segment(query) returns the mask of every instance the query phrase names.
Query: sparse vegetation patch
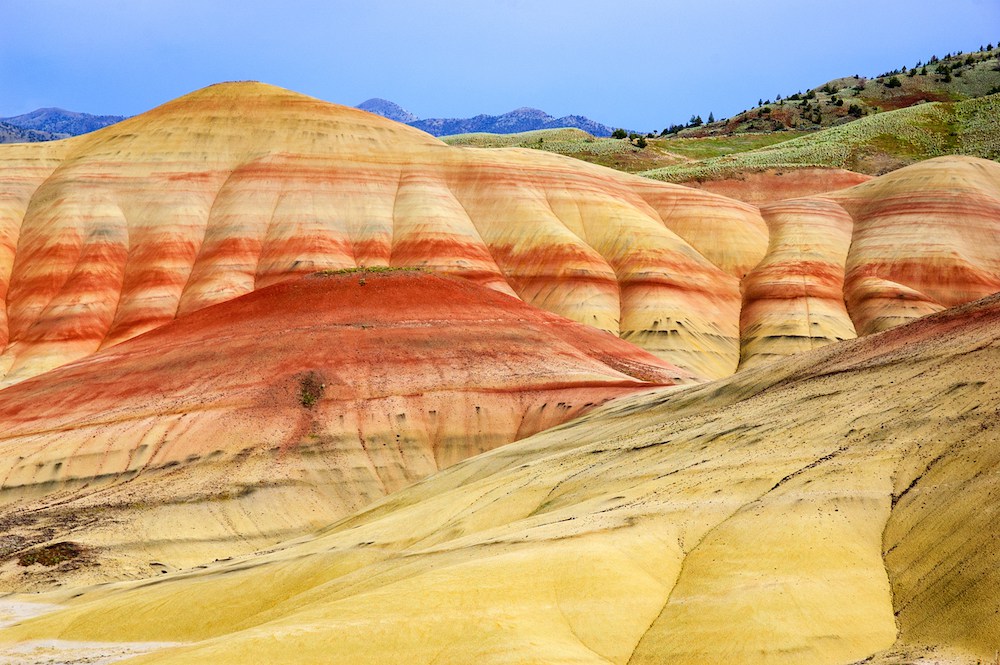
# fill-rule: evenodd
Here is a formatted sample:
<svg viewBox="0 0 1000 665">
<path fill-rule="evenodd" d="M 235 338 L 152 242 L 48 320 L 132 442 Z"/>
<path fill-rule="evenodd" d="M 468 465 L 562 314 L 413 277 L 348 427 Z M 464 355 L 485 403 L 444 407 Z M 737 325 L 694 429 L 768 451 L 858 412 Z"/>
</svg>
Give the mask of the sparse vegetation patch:
<svg viewBox="0 0 1000 665">
<path fill-rule="evenodd" d="M 78 543 L 64 541 L 28 550 L 18 557 L 18 564 L 25 567 L 37 564 L 48 567 L 53 567 L 65 562 L 76 560 L 82 557 L 84 553 L 83 549 Z"/>
<path fill-rule="evenodd" d="M 312 409 L 315 405 L 322 397 L 325 391 L 325 383 L 321 375 L 315 372 L 311 371 L 304 374 L 299 377 L 299 402 L 301 406 L 307 409 Z"/>
<path fill-rule="evenodd" d="M 355 267 L 336 269 L 329 269 L 316 272 L 312 275 L 319 276 L 332 276 L 353 274 L 370 273 L 412 272 L 425 272 L 426 270 L 420 267 L 398 266 L 360 266 Z"/>
</svg>

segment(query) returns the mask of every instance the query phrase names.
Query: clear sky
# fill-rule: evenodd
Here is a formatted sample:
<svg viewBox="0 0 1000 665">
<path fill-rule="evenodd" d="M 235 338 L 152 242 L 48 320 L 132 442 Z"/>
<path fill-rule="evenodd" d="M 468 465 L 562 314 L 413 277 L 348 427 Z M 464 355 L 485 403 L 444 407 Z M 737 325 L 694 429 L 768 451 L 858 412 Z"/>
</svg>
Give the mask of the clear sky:
<svg viewBox="0 0 1000 665">
<path fill-rule="evenodd" d="M 494 0 L 490 2 L 446 0 L 261 1 L 217 2 L 210 0 L 0 0 L 0 118 L 48 106 L 105 114 L 135 114 L 203 86 L 226 80 L 257 79 L 350 106 L 376 96 L 394 101 L 421 117 L 464 117 L 482 113 L 498 114 L 521 106 L 539 107 L 554 115 L 581 114 L 607 124 L 646 131 L 685 121 L 693 114 L 729 116 L 777 94 L 785 95 L 849 74 L 873 75 L 951 51 L 970 51 L 1000 39 L 1000 0 L 688 0 L 684 2 L 645 0 Z"/>
</svg>

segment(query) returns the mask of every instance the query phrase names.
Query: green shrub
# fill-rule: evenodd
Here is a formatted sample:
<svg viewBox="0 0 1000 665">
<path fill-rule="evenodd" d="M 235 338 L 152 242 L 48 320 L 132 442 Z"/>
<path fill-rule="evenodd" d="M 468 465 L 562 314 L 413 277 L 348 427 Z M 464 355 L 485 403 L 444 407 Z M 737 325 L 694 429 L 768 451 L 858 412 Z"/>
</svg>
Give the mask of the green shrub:
<svg viewBox="0 0 1000 665">
<path fill-rule="evenodd" d="M 299 401 L 302 406 L 307 409 L 312 409 L 315 405 L 322 397 L 325 391 L 325 383 L 320 375 L 315 372 L 311 371 L 304 374 L 299 377 Z"/>
</svg>

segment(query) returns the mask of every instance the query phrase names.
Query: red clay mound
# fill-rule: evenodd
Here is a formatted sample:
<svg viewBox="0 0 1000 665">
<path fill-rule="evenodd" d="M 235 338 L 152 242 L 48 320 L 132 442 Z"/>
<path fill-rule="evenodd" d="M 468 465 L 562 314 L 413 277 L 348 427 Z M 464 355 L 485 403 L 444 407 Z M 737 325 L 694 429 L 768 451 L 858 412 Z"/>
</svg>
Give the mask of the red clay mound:
<svg viewBox="0 0 1000 665">
<path fill-rule="evenodd" d="M 452 463 L 563 422 L 608 399 L 688 378 L 683 372 L 615 336 L 531 307 L 512 297 L 461 280 L 411 272 L 318 275 L 278 284 L 200 311 L 107 350 L 0 392 L 0 475 L 6 512 L 20 511 L 32 497 L 49 506 L 84 487 L 62 510 L 85 511 L 82 505 L 162 507 L 178 501 L 204 503 L 211 518 L 199 521 L 197 538 L 213 541 L 236 534 L 258 546 L 276 533 L 314 528 Z M 121 513 L 138 546 L 176 536 L 161 532 L 170 522 L 139 510 Z"/>
</svg>

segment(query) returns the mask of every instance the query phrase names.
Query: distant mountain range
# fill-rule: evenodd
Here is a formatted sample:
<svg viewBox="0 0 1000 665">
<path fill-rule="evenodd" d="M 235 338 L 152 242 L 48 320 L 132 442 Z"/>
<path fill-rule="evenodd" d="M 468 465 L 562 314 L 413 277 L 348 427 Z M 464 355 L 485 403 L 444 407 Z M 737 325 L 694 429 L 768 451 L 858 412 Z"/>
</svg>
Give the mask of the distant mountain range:
<svg viewBox="0 0 1000 665">
<path fill-rule="evenodd" d="M 23 115 L 0 119 L 0 143 L 36 142 L 60 139 L 91 132 L 124 120 L 125 116 L 104 115 L 100 116 L 54 108 L 42 108 Z"/>
<path fill-rule="evenodd" d="M 613 128 L 578 115 L 556 118 L 538 109 L 521 108 L 496 116 L 483 114 L 470 118 L 436 118 L 422 119 L 393 102 L 376 97 L 359 104 L 357 108 L 418 128 L 435 136 L 482 132 L 508 134 L 540 129 L 577 128 L 599 137 L 611 136 Z M 95 115 L 54 108 L 43 108 L 22 115 L 0 119 L 0 143 L 38 142 L 61 139 L 91 132 L 124 120 L 127 116 Z"/>
<path fill-rule="evenodd" d="M 524 107 L 496 116 L 483 114 L 470 118 L 437 118 L 421 119 L 393 102 L 373 97 L 356 107 L 399 122 L 407 124 L 437 136 L 484 132 L 502 134 L 508 134 L 543 129 L 568 128 L 577 128 L 599 137 L 606 137 L 612 134 L 613 128 L 580 115 L 573 115 L 556 118 L 539 109 Z"/>
</svg>

